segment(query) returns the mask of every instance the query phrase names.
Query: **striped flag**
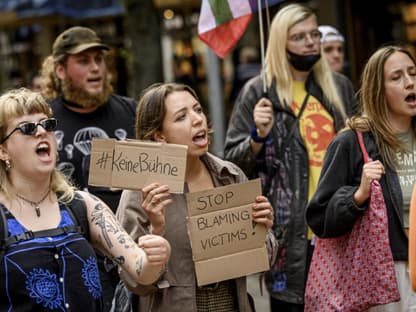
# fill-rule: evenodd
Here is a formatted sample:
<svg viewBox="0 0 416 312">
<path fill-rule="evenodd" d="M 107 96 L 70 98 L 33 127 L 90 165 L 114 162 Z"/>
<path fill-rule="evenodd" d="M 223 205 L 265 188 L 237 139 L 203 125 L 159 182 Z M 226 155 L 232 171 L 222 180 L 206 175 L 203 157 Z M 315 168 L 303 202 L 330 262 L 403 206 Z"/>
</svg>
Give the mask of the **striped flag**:
<svg viewBox="0 0 416 312">
<path fill-rule="evenodd" d="M 244 33 L 251 19 L 254 12 L 258 11 L 258 4 L 257 0 L 202 0 L 202 4 L 201 9 L 198 26 L 198 37 L 204 42 L 221 58 L 225 57 L 228 53 L 235 45 Z M 264 9 L 265 3 L 270 6 L 280 2 L 283 0 L 262 0 L 262 6 Z"/>
</svg>

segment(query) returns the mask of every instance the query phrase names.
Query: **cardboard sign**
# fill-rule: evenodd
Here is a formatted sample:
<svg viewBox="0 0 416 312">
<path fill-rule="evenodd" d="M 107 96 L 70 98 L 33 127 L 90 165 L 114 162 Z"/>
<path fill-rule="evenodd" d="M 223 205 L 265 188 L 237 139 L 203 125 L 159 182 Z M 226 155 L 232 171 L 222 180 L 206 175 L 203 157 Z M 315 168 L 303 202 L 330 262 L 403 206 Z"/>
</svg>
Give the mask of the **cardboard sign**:
<svg viewBox="0 0 416 312">
<path fill-rule="evenodd" d="M 187 146 L 171 144 L 139 141 L 138 140 L 118 141 L 114 139 L 93 138 L 92 143 L 89 177 L 89 185 L 96 186 L 103 186 L 115 188 L 138 190 L 154 182 L 157 182 L 169 185 L 170 192 L 175 193 L 183 193 L 186 164 L 186 158 Z"/>
<path fill-rule="evenodd" d="M 189 217 L 188 222 L 189 233 L 192 246 L 193 259 L 195 263 L 197 281 L 199 286 L 264 271 L 269 269 L 268 257 L 265 242 L 267 231 L 265 226 L 252 222 L 252 205 L 255 201 L 255 197 L 262 194 L 260 180 L 256 179 L 245 183 L 234 184 L 205 191 L 186 194 Z"/>
</svg>

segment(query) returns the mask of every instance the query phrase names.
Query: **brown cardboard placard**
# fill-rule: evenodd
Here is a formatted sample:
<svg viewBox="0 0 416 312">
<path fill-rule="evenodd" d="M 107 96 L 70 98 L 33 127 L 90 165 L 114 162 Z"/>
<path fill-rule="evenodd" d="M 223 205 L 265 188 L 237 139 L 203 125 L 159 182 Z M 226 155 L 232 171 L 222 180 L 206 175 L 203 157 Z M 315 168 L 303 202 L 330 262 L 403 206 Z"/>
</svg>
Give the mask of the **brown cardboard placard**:
<svg viewBox="0 0 416 312">
<path fill-rule="evenodd" d="M 89 178 L 89 185 L 98 186 L 105 186 L 115 188 L 138 190 L 151 183 L 157 182 L 169 185 L 170 192 L 175 193 L 183 193 L 186 164 L 186 158 L 187 146 L 181 145 L 142 141 L 137 140 L 119 141 L 113 139 L 93 138 L 92 143 Z"/>
<path fill-rule="evenodd" d="M 188 211 L 188 228 L 197 278 L 197 282 L 199 286 L 264 271 L 269 269 L 268 257 L 265 242 L 267 231 L 265 226 L 257 224 L 252 221 L 252 206 L 256 196 L 261 195 L 261 187 L 260 180 L 256 179 L 243 183 L 229 185 L 212 189 L 205 191 L 186 194 Z"/>
<path fill-rule="evenodd" d="M 216 282 L 218 281 L 231 279 L 246 275 L 249 275 L 264 271 L 269 269 L 267 249 L 264 247 L 252 249 L 238 253 L 212 259 L 204 260 L 195 262 L 195 266 L 197 274 L 198 285 L 201 286 Z"/>
</svg>

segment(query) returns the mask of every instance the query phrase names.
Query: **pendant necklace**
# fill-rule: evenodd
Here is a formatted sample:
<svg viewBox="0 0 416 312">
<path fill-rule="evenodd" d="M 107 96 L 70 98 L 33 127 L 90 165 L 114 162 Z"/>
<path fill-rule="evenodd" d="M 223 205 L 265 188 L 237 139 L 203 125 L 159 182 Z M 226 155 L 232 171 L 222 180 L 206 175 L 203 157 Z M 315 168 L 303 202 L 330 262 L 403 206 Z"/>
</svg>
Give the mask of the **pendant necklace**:
<svg viewBox="0 0 416 312">
<path fill-rule="evenodd" d="M 48 190 L 44 196 L 38 201 L 37 202 L 29 200 L 20 195 L 16 193 L 16 196 L 20 199 L 28 203 L 33 207 L 34 207 L 37 217 L 39 217 L 41 216 L 40 209 L 39 205 L 45 200 L 50 192 L 50 190 Z"/>
</svg>

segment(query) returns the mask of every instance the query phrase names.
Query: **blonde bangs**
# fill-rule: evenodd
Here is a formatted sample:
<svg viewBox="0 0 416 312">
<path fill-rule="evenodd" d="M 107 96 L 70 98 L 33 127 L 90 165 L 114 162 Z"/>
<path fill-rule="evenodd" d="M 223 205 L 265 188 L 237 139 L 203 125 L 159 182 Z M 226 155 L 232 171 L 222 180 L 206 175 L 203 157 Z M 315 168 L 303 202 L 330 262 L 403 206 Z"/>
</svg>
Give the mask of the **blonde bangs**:
<svg viewBox="0 0 416 312">
<path fill-rule="evenodd" d="M 0 119 L 2 122 L 28 114 L 43 113 L 49 117 L 53 116 L 52 115 L 52 111 L 47 102 L 40 93 L 36 93 L 30 90 L 23 88 L 20 89 L 12 90 L 0 96 Z"/>
<path fill-rule="evenodd" d="M 292 100 L 293 86 L 293 79 L 291 72 L 286 50 L 286 44 L 281 44 L 287 42 L 287 35 L 290 28 L 294 25 L 310 17 L 315 15 L 310 9 L 298 4 L 291 4 L 281 9 L 274 18 L 271 25 L 269 37 L 268 46 L 266 53 L 266 73 L 268 80 L 268 86 L 271 86 L 273 79 L 276 79 L 276 93 L 283 106 L 289 106 Z"/>
</svg>

